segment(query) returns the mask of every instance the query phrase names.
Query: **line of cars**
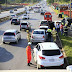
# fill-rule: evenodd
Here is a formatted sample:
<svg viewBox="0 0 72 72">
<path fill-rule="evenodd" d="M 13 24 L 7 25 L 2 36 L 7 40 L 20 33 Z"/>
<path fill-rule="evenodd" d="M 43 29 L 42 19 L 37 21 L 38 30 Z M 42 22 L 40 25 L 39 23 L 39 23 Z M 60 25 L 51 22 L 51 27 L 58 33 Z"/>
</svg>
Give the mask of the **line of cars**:
<svg viewBox="0 0 72 72">
<path fill-rule="evenodd" d="M 34 30 L 33 32 L 32 30 L 31 39 L 32 44 L 35 43 L 39 43 L 33 48 L 33 52 L 32 55 L 34 59 L 34 60 L 37 64 L 37 69 L 49 67 L 53 66 L 55 66 L 53 67 L 58 66 L 62 68 L 64 67 L 64 57 L 61 51 L 57 45 L 56 43 L 52 42 L 46 42 L 48 34 L 47 32 L 48 26 L 48 21 L 46 20 L 42 20 L 40 23 L 40 24 L 39 28 Z"/>
<path fill-rule="evenodd" d="M 31 23 L 27 22 L 29 21 L 24 21 L 24 19 L 29 19 L 29 14 L 28 16 L 29 12 L 28 11 L 28 14 L 24 14 L 22 15 L 22 19 L 19 19 L 17 15 L 15 14 L 11 14 L 10 18 L 11 22 L 11 25 L 15 24 L 19 25 L 20 29 L 21 32 L 22 29 L 26 29 L 31 30 Z M 7 42 L 13 42 L 18 43 L 18 42 L 21 38 L 21 33 L 16 29 L 8 29 L 10 30 L 6 30 L 3 35 L 2 40 L 4 44 Z"/>
</svg>

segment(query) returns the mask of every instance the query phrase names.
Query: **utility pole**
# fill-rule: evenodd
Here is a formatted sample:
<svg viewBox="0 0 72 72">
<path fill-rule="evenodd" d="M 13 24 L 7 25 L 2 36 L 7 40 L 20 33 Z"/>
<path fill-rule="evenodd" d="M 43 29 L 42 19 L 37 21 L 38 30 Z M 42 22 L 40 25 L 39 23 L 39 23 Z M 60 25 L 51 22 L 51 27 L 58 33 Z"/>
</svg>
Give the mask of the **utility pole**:
<svg viewBox="0 0 72 72">
<path fill-rule="evenodd" d="M 58 1 L 58 14 L 59 12 L 59 0 Z"/>
<path fill-rule="evenodd" d="M 71 17 L 71 0 L 70 1 L 70 19 Z"/>
</svg>

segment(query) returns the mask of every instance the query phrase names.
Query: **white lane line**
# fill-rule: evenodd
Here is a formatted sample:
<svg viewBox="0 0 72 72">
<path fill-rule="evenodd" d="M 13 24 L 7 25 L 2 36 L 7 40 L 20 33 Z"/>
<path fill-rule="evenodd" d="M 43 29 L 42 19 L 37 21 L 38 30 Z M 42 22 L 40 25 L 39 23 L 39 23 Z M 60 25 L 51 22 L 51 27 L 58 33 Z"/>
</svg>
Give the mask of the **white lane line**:
<svg viewBox="0 0 72 72">
<path fill-rule="evenodd" d="M 1 46 L 3 43 L 0 43 Z"/>
</svg>

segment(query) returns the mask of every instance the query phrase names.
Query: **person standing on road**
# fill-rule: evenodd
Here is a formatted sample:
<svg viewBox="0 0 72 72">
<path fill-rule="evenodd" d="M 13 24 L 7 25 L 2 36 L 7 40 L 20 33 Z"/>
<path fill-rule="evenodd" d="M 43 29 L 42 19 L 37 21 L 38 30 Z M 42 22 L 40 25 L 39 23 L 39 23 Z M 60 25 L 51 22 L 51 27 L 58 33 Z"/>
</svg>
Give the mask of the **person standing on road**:
<svg viewBox="0 0 72 72">
<path fill-rule="evenodd" d="M 29 43 L 30 41 L 31 33 L 30 35 L 29 30 L 27 30 L 27 39 Z"/>
<path fill-rule="evenodd" d="M 31 59 L 31 43 L 29 41 L 27 48 L 26 46 L 26 50 L 27 60 L 27 65 L 29 66 L 31 66 L 29 65 L 33 63 L 30 63 Z"/>
<path fill-rule="evenodd" d="M 52 29 L 51 31 L 50 26 L 48 30 L 47 29 L 48 37 L 47 39 L 50 43 L 51 41 L 51 39 L 52 35 L 51 37 L 52 33 L 51 35 Z"/>
<path fill-rule="evenodd" d="M 53 28 L 52 33 L 54 43 L 56 40 L 57 30 L 56 32 L 55 28 Z"/>
<path fill-rule="evenodd" d="M 63 34 L 63 27 L 64 23 L 61 23 L 60 29 L 61 33 L 62 36 Z"/>
</svg>

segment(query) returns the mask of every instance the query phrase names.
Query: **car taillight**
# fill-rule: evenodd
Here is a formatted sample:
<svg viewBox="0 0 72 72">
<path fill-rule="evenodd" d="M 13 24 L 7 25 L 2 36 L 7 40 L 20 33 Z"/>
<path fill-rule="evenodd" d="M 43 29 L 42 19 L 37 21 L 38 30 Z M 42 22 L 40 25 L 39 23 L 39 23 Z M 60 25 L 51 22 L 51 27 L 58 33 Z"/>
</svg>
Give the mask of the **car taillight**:
<svg viewBox="0 0 72 72">
<path fill-rule="evenodd" d="M 44 39 L 44 36 L 43 37 Z"/>
<path fill-rule="evenodd" d="M 41 59 L 45 59 L 45 58 L 39 55 L 40 60 Z"/>
<path fill-rule="evenodd" d="M 14 35 L 15 37 L 15 32 Z"/>
<path fill-rule="evenodd" d="M 32 37 L 33 39 L 33 36 Z"/>
<path fill-rule="evenodd" d="M 21 28 L 21 25 L 20 26 Z"/>
<path fill-rule="evenodd" d="M 27 26 L 28 28 L 28 25 Z"/>
<path fill-rule="evenodd" d="M 60 58 L 64 58 L 63 54 L 62 56 L 58 57 Z"/>
</svg>

